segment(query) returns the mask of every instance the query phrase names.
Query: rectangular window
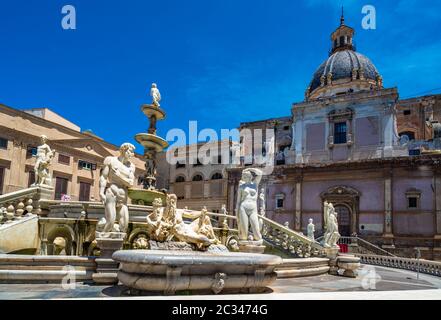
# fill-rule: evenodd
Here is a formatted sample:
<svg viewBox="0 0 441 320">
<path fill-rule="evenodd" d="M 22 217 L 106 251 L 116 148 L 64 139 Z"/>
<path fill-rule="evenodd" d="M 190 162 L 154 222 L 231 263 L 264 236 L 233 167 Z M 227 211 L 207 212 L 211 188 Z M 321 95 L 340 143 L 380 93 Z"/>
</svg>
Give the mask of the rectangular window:
<svg viewBox="0 0 441 320">
<path fill-rule="evenodd" d="M 33 171 L 29 171 L 28 174 L 28 187 L 31 187 L 35 182 L 35 172 Z"/>
<path fill-rule="evenodd" d="M 0 149 L 7 149 L 8 145 L 8 140 L 3 138 L 0 138 Z"/>
<path fill-rule="evenodd" d="M 96 170 L 96 164 L 91 163 L 86 161 L 81 160 L 80 159 L 78 163 L 78 167 L 79 169 L 90 170 Z"/>
<path fill-rule="evenodd" d="M 80 182 L 80 188 L 79 201 L 89 201 L 90 199 L 90 191 L 91 185 L 90 183 Z"/>
<path fill-rule="evenodd" d="M 277 198 L 276 204 L 276 208 L 279 209 L 283 208 L 284 204 L 284 199 L 280 198 L 278 200 Z"/>
<path fill-rule="evenodd" d="M 0 195 L 3 194 L 4 180 L 5 172 L 5 168 L 1 167 L 0 168 Z"/>
<path fill-rule="evenodd" d="M 26 157 L 29 158 L 35 157 L 37 154 L 37 147 L 32 146 L 28 146 L 27 148 L 27 152 Z"/>
<path fill-rule="evenodd" d="M 55 200 L 61 200 L 62 196 L 67 194 L 68 180 L 69 179 L 58 177 L 56 177 L 55 196 Z"/>
<path fill-rule="evenodd" d="M 59 154 L 58 159 L 58 163 L 68 165 L 70 165 L 70 156 L 65 155 L 61 154 Z"/>
<path fill-rule="evenodd" d="M 334 144 L 343 144 L 347 142 L 347 127 L 346 122 L 339 122 L 334 124 Z"/>
<path fill-rule="evenodd" d="M 403 114 L 407 116 L 407 115 L 411 115 L 411 110 L 405 110 L 404 109 Z"/>
<path fill-rule="evenodd" d="M 408 208 L 410 209 L 414 209 L 418 208 L 418 198 L 416 197 L 408 197 Z"/>
</svg>

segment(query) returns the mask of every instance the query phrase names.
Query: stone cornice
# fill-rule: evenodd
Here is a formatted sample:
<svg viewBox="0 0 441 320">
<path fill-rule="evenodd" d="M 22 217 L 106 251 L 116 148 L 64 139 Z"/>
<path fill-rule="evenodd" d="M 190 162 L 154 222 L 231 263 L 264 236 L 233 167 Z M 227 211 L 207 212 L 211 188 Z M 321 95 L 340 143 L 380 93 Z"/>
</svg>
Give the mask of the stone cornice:
<svg viewBox="0 0 441 320">
<path fill-rule="evenodd" d="M 344 95 L 312 100 L 299 102 L 292 104 L 292 110 L 297 109 L 306 108 L 316 106 L 338 104 L 351 103 L 355 101 L 360 102 L 377 98 L 382 98 L 389 97 L 395 100 L 399 99 L 398 98 L 398 93 L 397 88 L 393 87 L 395 88 L 381 89 L 382 90 L 362 91 L 353 93 L 349 93 Z"/>
<path fill-rule="evenodd" d="M 317 163 L 305 164 L 285 165 L 275 166 L 272 175 L 291 174 L 301 175 L 310 172 L 322 172 L 332 170 L 343 170 L 347 171 L 354 170 L 367 169 L 386 170 L 387 172 L 396 168 L 411 168 L 419 166 L 432 166 L 437 173 L 441 164 L 441 154 L 436 154 L 434 155 L 426 155 L 407 157 L 386 158 L 380 159 L 371 159 L 352 161 L 347 161 L 328 163 Z M 233 177 L 240 174 L 240 172 L 246 167 L 240 167 L 236 168 L 229 168 L 227 169 L 229 177 Z"/>
</svg>

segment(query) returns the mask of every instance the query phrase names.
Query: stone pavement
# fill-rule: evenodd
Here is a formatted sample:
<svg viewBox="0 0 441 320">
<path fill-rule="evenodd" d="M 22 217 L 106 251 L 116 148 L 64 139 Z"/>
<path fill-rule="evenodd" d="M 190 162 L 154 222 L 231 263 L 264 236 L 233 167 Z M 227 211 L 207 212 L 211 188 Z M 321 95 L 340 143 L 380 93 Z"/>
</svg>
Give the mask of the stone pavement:
<svg viewBox="0 0 441 320">
<path fill-rule="evenodd" d="M 362 266 L 360 276 L 355 279 L 325 275 L 310 277 L 286 279 L 278 279 L 272 286 L 268 293 L 261 294 L 211 295 L 190 295 L 164 296 L 157 294 L 151 296 L 133 297 L 125 295 L 125 288 L 121 286 L 99 286 L 84 284 L 76 284 L 75 289 L 63 289 L 61 284 L 0 284 L 0 299 L 162 299 L 173 300 L 204 299 L 211 300 L 232 299 L 263 300 L 275 299 L 279 300 L 290 299 L 300 300 L 321 299 L 356 299 L 434 299 L 441 300 L 441 278 L 427 275 L 420 275 L 420 280 L 416 279 L 416 273 L 403 270 L 380 267 Z"/>
</svg>

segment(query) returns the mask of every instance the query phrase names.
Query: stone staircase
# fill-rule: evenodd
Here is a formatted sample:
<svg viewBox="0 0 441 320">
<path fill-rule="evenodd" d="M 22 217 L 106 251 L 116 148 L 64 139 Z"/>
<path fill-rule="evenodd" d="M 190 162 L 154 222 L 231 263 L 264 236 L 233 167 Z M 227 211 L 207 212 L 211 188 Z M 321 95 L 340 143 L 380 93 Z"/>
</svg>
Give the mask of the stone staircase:
<svg viewBox="0 0 441 320">
<path fill-rule="evenodd" d="M 293 258 L 307 258 L 315 256 L 320 257 L 326 256 L 324 248 L 321 244 L 316 241 L 314 241 L 300 233 L 290 229 L 266 217 L 259 217 L 263 222 L 262 236 L 265 241 L 276 249 L 281 251 Z"/>
<path fill-rule="evenodd" d="M 96 269 L 95 257 L 61 256 L 46 256 L 26 255 L 0 254 L 0 283 L 70 283 L 77 282 L 92 281 L 92 276 Z"/>
<path fill-rule="evenodd" d="M 0 253 L 21 253 L 34 254 L 38 247 L 38 216 L 41 212 L 40 201 L 41 197 L 47 197 L 53 190 L 37 187 L 28 188 L 0 196 Z"/>
<path fill-rule="evenodd" d="M 338 244 L 347 246 L 348 250 L 348 253 L 355 254 L 373 255 L 384 256 L 395 257 L 395 255 L 374 244 L 367 241 L 361 238 L 356 236 L 350 237 L 343 236 L 339 238 Z M 319 241 L 324 237 L 321 237 L 316 240 Z"/>
<path fill-rule="evenodd" d="M 291 259 L 283 259 L 283 264 L 276 268 L 277 278 L 290 278 L 299 277 L 314 276 L 328 273 L 330 269 L 329 260 L 328 258 L 304 258 L 302 259 L 295 258 Z"/>
</svg>

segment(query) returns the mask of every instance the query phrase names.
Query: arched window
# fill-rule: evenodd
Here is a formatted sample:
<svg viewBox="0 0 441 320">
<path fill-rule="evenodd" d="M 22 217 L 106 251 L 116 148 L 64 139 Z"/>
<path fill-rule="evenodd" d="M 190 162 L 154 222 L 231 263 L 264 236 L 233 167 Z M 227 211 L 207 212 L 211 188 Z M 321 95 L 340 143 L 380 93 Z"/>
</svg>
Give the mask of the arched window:
<svg viewBox="0 0 441 320">
<path fill-rule="evenodd" d="M 223 179 L 223 177 L 221 173 L 216 173 L 212 175 L 211 179 L 214 180 Z"/>
<path fill-rule="evenodd" d="M 203 181 L 203 179 L 202 175 L 198 174 L 194 176 L 192 180 L 193 181 Z"/>
<path fill-rule="evenodd" d="M 185 177 L 181 176 L 177 176 L 175 181 L 178 183 L 183 182 L 185 182 Z"/>
</svg>

